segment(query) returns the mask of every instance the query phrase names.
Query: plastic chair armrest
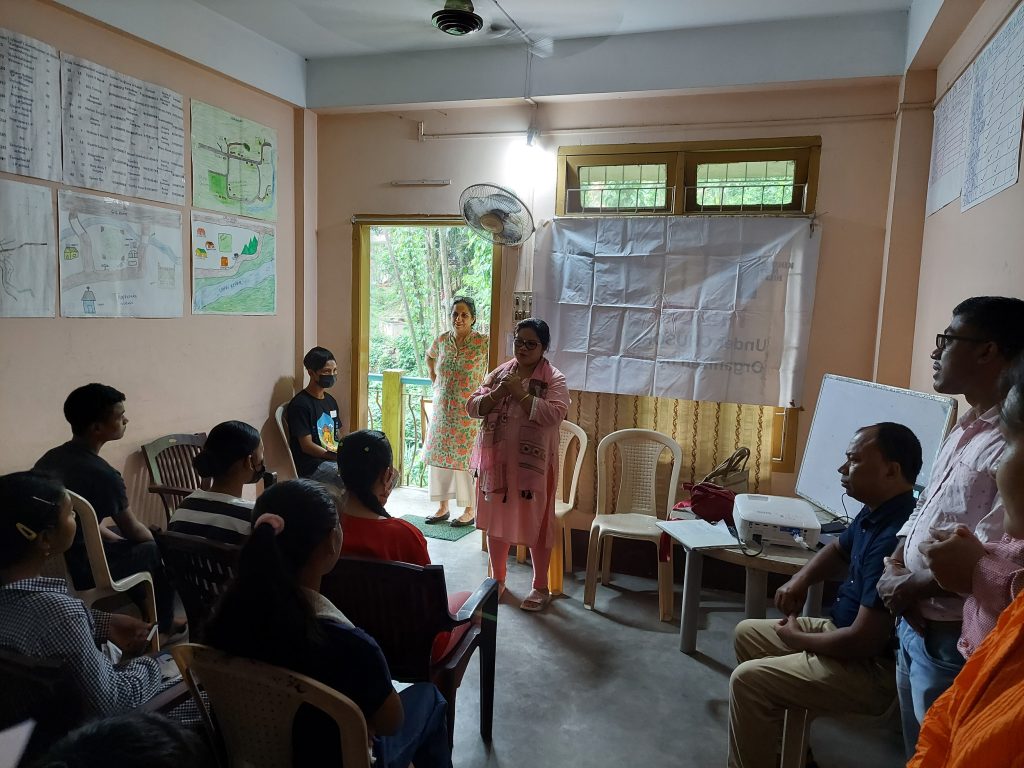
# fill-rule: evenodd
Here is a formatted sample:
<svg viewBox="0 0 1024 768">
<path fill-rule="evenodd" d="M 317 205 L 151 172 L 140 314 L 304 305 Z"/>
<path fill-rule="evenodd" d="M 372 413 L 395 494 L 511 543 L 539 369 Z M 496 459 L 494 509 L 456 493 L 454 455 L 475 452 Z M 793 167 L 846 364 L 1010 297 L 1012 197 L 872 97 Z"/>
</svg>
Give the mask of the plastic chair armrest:
<svg viewBox="0 0 1024 768">
<path fill-rule="evenodd" d="M 148 492 L 162 495 L 165 493 L 173 495 L 179 495 L 188 496 L 195 492 L 195 489 L 182 488 L 161 484 L 151 483 L 148 487 Z"/>
<path fill-rule="evenodd" d="M 486 578 L 466 601 L 455 617 L 460 624 L 472 619 L 482 608 L 485 602 L 493 595 L 495 602 L 497 601 L 498 589 L 498 582 L 492 578 Z"/>
</svg>

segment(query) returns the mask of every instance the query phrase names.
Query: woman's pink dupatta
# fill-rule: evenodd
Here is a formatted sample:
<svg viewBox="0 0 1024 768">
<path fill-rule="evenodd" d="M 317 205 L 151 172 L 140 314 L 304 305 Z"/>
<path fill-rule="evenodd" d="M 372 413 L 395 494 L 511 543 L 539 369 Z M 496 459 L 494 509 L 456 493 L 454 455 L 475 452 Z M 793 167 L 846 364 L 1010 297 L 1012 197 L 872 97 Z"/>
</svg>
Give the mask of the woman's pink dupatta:
<svg viewBox="0 0 1024 768">
<path fill-rule="evenodd" d="M 480 489 L 484 494 L 503 493 L 507 499 L 507 462 L 516 461 L 519 467 L 517 492 L 528 498 L 546 492 L 549 458 L 546 440 L 548 430 L 525 418 L 520 421 L 518 434 L 509 434 L 509 410 L 520 406 L 509 397 L 504 397 L 483 419 L 471 460 L 471 468 L 476 472 Z M 544 399 L 552 379 L 552 365 L 542 357 L 527 385 L 528 392 L 536 397 Z M 516 369 L 518 362 L 513 359 L 503 364 L 487 375 L 473 397 L 487 395 L 503 375 Z"/>
</svg>

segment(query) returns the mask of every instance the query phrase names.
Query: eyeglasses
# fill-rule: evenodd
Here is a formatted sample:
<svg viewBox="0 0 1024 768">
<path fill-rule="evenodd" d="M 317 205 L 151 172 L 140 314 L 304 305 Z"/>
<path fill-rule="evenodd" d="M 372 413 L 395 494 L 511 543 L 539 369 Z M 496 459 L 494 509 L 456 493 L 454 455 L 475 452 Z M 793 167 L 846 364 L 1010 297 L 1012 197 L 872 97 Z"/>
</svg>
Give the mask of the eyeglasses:
<svg viewBox="0 0 1024 768">
<path fill-rule="evenodd" d="M 518 348 L 522 347 L 529 351 L 533 351 L 540 345 L 538 341 L 529 340 L 525 340 L 517 338 L 514 341 L 514 346 Z"/>
<path fill-rule="evenodd" d="M 989 341 L 988 339 L 969 337 L 951 334 L 940 333 L 935 336 L 935 348 L 941 351 L 951 342 L 959 340 L 960 341 L 980 343 L 985 343 Z"/>
</svg>

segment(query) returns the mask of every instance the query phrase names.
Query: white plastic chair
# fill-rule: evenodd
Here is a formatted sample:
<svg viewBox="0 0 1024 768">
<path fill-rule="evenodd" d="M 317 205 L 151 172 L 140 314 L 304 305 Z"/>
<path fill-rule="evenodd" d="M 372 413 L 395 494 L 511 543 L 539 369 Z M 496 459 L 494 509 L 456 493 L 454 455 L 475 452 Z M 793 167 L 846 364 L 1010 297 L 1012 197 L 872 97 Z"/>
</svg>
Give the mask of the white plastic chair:
<svg viewBox="0 0 1024 768">
<path fill-rule="evenodd" d="M 598 481 L 597 514 L 591 526 L 583 606 L 593 610 L 596 593 L 598 565 L 600 559 L 603 583 L 609 584 L 613 537 L 652 542 L 657 552 L 662 533 L 654 521 L 667 518 L 674 502 L 682 458 L 681 447 L 668 436 L 652 430 L 642 429 L 624 429 L 609 434 L 598 444 L 596 460 Z M 667 562 L 658 561 L 659 616 L 662 621 L 671 621 L 673 614 L 673 574 L 670 554 Z M 657 469 L 660 456 L 666 448 L 671 452 L 672 465 L 666 498 L 660 505 L 655 497 Z M 620 459 L 620 478 L 617 499 L 613 513 L 609 504 L 609 469 L 608 454 L 613 445 L 617 446 Z"/>
<path fill-rule="evenodd" d="M 139 572 L 118 580 L 112 578 L 103 545 L 98 518 L 94 508 L 88 500 L 74 492 L 68 491 L 75 512 L 82 531 L 94 587 L 84 590 L 74 589 L 74 594 L 89 607 L 101 599 L 121 594 L 141 584 L 145 592 L 146 621 L 155 623 L 157 619 L 155 592 L 151 574 L 147 571 Z M 154 652 L 159 650 L 159 634 L 154 633 L 151 645 Z M 69 587 L 73 585 L 68 577 Z"/>
<path fill-rule="evenodd" d="M 557 498 L 555 503 L 556 531 L 555 539 L 563 538 L 564 544 L 564 572 L 568 573 L 572 571 L 573 556 L 572 552 L 571 529 L 565 526 L 564 519 L 576 505 L 578 484 L 589 442 L 586 432 L 576 424 L 568 421 L 563 421 L 560 425 L 559 454 L 559 479 L 557 489 Z M 578 440 L 579 446 L 571 475 L 567 475 L 565 471 L 566 457 L 573 440 Z"/>
<path fill-rule="evenodd" d="M 278 406 L 275 411 L 275 421 L 279 432 L 284 443 L 286 457 L 292 473 L 292 478 L 298 478 L 298 473 L 291 450 L 290 441 L 284 416 L 288 401 Z"/>
<path fill-rule="evenodd" d="M 254 660 L 231 656 L 206 646 L 192 643 L 173 647 L 171 652 L 200 712 L 202 723 L 213 740 L 218 733 L 223 739 L 229 768 L 292 768 L 292 731 L 296 712 L 304 704 L 316 707 L 338 724 L 342 762 L 345 768 L 370 768 L 367 725 L 359 707 L 345 695 L 310 677 Z M 209 706 L 205 703 L 202 692 L 209 696 Z"/>
</svg>

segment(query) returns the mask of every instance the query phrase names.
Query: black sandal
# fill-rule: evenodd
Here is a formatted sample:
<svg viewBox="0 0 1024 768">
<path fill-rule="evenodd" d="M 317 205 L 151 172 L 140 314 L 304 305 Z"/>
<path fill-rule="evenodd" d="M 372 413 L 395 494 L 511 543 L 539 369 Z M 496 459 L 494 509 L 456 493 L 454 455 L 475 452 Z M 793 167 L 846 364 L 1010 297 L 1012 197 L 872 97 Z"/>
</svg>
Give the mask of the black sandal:
<svg viewBox="0 0 1024 768">
<path fill-rule="evenodd" d="M 430 516 L 425 519 L 425 524 L 434 524 L 443 522 L 448 520 L 450 516 L 450 512 L 446 511 L 443 515 L 437 516 L 439 515 Z"/>
</svg>

